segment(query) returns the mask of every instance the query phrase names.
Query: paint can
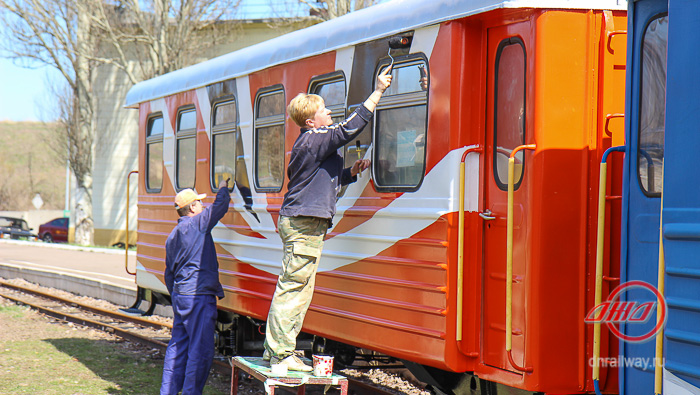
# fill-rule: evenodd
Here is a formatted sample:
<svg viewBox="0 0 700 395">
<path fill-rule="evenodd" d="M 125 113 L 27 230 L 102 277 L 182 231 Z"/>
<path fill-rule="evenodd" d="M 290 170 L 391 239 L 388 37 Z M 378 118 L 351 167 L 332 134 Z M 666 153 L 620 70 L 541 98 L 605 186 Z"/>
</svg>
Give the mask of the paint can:
<svg viewBox="0 0 700 395">
<path fill-rule="evenodd" d="M 314 376 L 327 377 L 331 376 L 333 371 L 333 356 L 319 355 L 313 355 L 313 370 Z"/>
</svg>

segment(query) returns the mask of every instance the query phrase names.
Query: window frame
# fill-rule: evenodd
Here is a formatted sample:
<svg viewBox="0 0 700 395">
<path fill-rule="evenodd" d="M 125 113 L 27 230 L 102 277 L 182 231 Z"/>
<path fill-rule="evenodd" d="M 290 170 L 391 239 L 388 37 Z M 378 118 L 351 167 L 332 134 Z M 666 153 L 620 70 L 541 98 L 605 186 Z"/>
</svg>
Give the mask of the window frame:
<svg viewBox="0 0 700 395">
<path fill-rule="evenodd" d="M 348 91 L 347 80 L 344 72 L 341 70 L 317 76 L 311 79 L 308 88 L 308 94 L 317 94 L 316 89 L 324 85 L 328 85 L 342 81 L 344 85 L 344 99 L 342 104 L 333 104 L 329 106 L 327 102 L 325 107 L 331 110 L 331 117 L 333 118 L 338 117 L 347 118 L 347 110 Z"/>
<path fill-rule="evenodd" d="M 165 130 L 160 134 L 156 136 L 149 136 L 148 134 L 150 125 L 152 121 L 158 118 L 162 119 L 163 125 L 165 125 L 165 120 L 162 112 L 158 111 L 148 115 L 146 120 L 145 143 L 145 176 L 144 180 L 147 193 L 159 193 L 162 191 L 163 183 L 163 173 L 165 169 L 164 162 L 161 167 L 161 179 L 160 188 L 151 188 L 149 184 L 149 175 L 150 171 L 149 162 L 149 144 L 159 143 L 164 144 L 164 138 Z M 164 151 L 163 145 L 161 145 L 161 150 Z M 161 157 L 163 156 L 163 152 L 161 152 Z"/>
<path fill-rule="evenodd" d="M 253 166 L 253 182 L 256 192 L 267 193 L 277 193 L 281 191 L 284 186 L 286 175 L 284 164 L 285 160 L 286 121 L 286 93 L 283 84 L 276 84 L 262 88 L 257 91 L 254 99 L 253 114 L 253 149 L 254 153 Z M 283 167 L 281 183 L 279 187 L 261 187 L 259 184 L 258 165 L 259 154 L 258 149 L 258 129 L 268 127 L 277 126 L 282 125 L 282 159 Z M 260 118 L 258 116 L 259 102 L 262 97 L 281 93 L 282 93 L 284 108 L 282 114 Z"/>
<path fill-rule="evenodd" d="M 649 175 L 647 171 L 647 187 L 642 183 L 639 161 L 642 154 L 641 150 L 642 124 L 642 94 L 644 91 L 644 86 L 643 82 L 644 76 L 643 70 L 644 64 L 643 60 L 644 54 L 644 43 L 647 31 L 652 22 L 665 17 L 669 17 L 668 12 L 661 12 L 650 17 L 646 22 L 643 29 L 643 33 L 639 45 L 640 60 L 639 80 L 639 90 L 636 98 L 637 114 L 638 114 L 636 135 L 637 141 L 635 170 L 639 188 L 645 196 L 652 198 L 660 198 L 663 191 L 663 179 L 660 192 L 650 192 L 647 188 Z M 664 155 L 662 158 L 662 164 L 665 157 L 665 120 L 664 122 Z M 666 116 L 665 101 L 664 96 L 664 120 Z M 666 65 L 668 68 L 668 61 L 666 60 Z M 668 40 L 667 42 L 667 53 L 668 51 Z"/>
<path fill-rule="evenodd" d="M 372 143 L 372 163 L 371 167 L 373 183 L 375 190 L 382 193 L 391 192 L 415 192 L 420 188 L 425 178 L 425 172 L 427 164 L 427 151 L 429 136 L 428 129 L 430 114 L 430 77 L 428 77 L 428 86 L 424 93 L 418 91 L 393 95 L 383 95 L 376 107 L 371 125 Z M 415 185 L 394 185 L 388 186 L 379 184 L 377 176 L 378 169 L 377 152 L 378 154 L 377 143 L 377 121 L 380 111 L 416 106 L 425 105 L 426 109 L 425 128 L 425 143 L 423 163 L 423 167 L 420 181 Z M 428 76 L 430 76 L 430 66 L 429 61 L 424 53 L 417 53 L 408 55 L 394 56 L 394 62 L 393 69 L 398 69 L 397 65 L 408 64 L 424 64 L 426 68 Z M 391 64 L 391 60 L 387 57 L 378 63 L 374 73 L 373 91 L 376 87 L 376 81 L 379 73 Z"/>
<path fill-rule="evenodd" d="M 175 188 L 178 192 L 185 189 L 190 188 L 194 189 L 196 185 L 197 173 L 197 135 L 196 118 L 197 114 L 196 107 L 192 104 L 183 106 L 177 108 L 175 136 Z M 193 138 L 195 145 L 194 150 L 195 154 L 193 166 L 194 166 L 194 177 L 192 186 L 179 186 L 179 179 L 180 166 L 179 153 L 179 141 L 183 140 Z M 192 129 L 188 129 L 180 130 L 180 121 L 182 114 L 189 111 L 193 111 L 195 115 L 195 127 Z"/>
<path fill-rule="evenodd" d="M 229 185 L 229 190 L 232 191 L 234 186 L 236 177 L 237 147 L 236 141 L 239 137 L 240 130 L 239 125 L 240 118 L 239 114 L 238 101 L 235 95 L 226 95 L 216 100 L 212 105 L 211 118 L 210 122 L 211 128 L 210 161 L 210 188 L 215 194 L 219 189 L 214 180 L 215 173 L 214 169 L 215 163 L 214 148 L 215 150 L 215 136 L 230 133 L 232 133 L 234 137 L 234 163 L 232 177 L 233 181 Z M 236 118 L 233 123 L 228 123 L 220 125 L 214 125 L 217 107 L 225 105 L 233 101 L 236 113 Z"/>
<path fill-rule="evenodd" d="M 493 176 L 495 182 L 499 189 L 507 192 L 509 184 L 501 182 L 498 176 L 497 150 L 498 148 L 498 86 L 499 68 L 501 56 L 505 48 L 511 45 L 519 45 L 523 53 L 523 113 L 522 128 L 523 132 L 522 141 L 520 145 L 524 145 L 527 140 L 527 58 L 527 51 L 523 40 L 518 36 L 513 36 L 504 39 L 500 42 L 497 50 L 494 67 L 494 71 L 493 128 L 493 152 L 492 156 Z M 522 169 L 521 176 L 517 183 L 514 183 L 514 191 L 518 190 L 524 179 L 526 167 L 526 155 L 522 154 Z M 506 179 L 508 177 L 506 172 Z"/>
</svg>

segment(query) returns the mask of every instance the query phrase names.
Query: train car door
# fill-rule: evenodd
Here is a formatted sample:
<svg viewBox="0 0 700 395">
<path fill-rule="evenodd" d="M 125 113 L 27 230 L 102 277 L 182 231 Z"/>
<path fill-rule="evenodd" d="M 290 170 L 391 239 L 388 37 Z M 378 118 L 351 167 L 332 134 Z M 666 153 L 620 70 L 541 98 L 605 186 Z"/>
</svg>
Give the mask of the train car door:
<svg viewBox="0 0 700 395">
<path fill-rule="evenodd" d="M 505 325 L 506 233 L 508 159 L 512 150 L 526 142 L 527 86 L 527 46 L 530 28 L 528 21 L 488 29 L 487 60 L 487 107 L 485 143 L 484 210 L 481 214 L 484 230 L 483 269 L 483 363 L 498 368 L 512 370 L 505 351 L 506 337 Z M 525 274 L 525 244 L 527 229 L 527 211 L 528 181 L 525 173 L 526 157 L 532 154 L 521 151 L 516 154 L 514 204 L 514 277 L 521 280 Z M 513 343 L 512 352 L 515 363 L 523 365 L 525 329 L 525 285 L 517 279 L 513 286 Z"/>
<path fill-rule="evenodd" d="M 664 133 L 666 78 L 666 48 L 668 28 L 667 0 L 644 0 L 630 3 L 628 18 L 631 18 L 628 46 L 628 68 L 626 113 L 628 150 L 625 160 L 626 181 L 623 190 L 624 200 L 623 215 L 621 275 L 621 283 L 635 280 L 641 280 L 656 287 L 658 275 L 659 228 L 662 185 L 662 166 L 664 154 Z M 620 393 L 625 394 L 654 394 L 654 363 L 645 365 L 642 361 L 651 361 L 655 354 L 653 339 L 643 342 L 620 341 L 620 351 L 626 362 L 620 368 Z M 652 331 L 656 321 L 655 313 L 647 323 L 620 325 L 621 332 L 627 336 L 640 337 Z M 648 291 L 636 289 L 623 293 L 620 301 L 641 302 L 649 300 Z"/>
<path fill-rule="evenodd" d="M 667 76 L 663 201 L 663 240 L 665 259 L 665 295 L 668 308 L 668 318 L 665 329 L 663 386 L 665 394 L 696 394 L 700 393 L 700 307 L 700 186 L 695 175 L 697 153 L 700 149 L 700 134 L 696 132 L 700 121 L 699 79 L 700 59 L 697 55 L 700 51 L 700 42 L 696 38 L 700 13 L 700 4 L 696 1 L 670 1 L 667 60 Z"/>
</svg>

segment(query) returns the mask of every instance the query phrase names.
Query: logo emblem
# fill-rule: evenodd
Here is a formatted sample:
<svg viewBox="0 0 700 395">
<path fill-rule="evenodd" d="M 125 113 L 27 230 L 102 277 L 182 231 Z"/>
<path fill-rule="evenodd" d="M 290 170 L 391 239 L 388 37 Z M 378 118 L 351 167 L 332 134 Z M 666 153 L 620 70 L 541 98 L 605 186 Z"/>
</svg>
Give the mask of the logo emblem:
<svg viewBox="0 0 700 395">
<path fill-rule="evenodd" d="M 641 343 L 650 340 L 664 327 L 667 317 L 667 306 L 663 295 L 652 285 L 643 281 L 636 280 L 621 284 L 612 291 L 607 300 L 590 310 L 584 321 L 588 323 L 605 323 L 611 332 L 621 340 L 632 343 Z M 652 316 L 655 309 L 659 318 L 655 326 L 645 334 L 633 336 L 622 333 L 616 324 L 625 323 L 630 325 L 647 323 Z M 619 300 L 621 294 L 634 289 L 640 289 L 645 290 L 652 295 L 654 299 L 644 302 L 628 301 L 624 302 Z"/>
</svg>

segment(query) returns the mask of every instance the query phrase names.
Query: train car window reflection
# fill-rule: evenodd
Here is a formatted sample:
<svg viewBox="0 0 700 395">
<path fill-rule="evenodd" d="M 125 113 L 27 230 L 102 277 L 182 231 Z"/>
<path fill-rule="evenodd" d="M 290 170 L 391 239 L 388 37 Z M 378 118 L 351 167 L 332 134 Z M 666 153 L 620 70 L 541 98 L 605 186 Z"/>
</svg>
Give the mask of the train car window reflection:
<svg viewBox="0 0 700 395">
<path fill-rule="evenodd" d="M 147 125 L 146 142 L 146 188 L 148 192 L 158 192 L 162 189 L 163 169 L 163 120 L 162 116 L 149 118 Z"/>
<path fill-rule="evenodd" d="M 512 151 L 519 146 L 525 144 L 525 118 L 526 66 L 525 51 L 522 41 L 516 38 L 510 38 L 503 41 L 499 46 L 496 57 L 495 73 L 494 134 L 494 151 L 493 155 L 495 180 L 500 189 L 507 190 L 508 174 L 508 160 Z M 515 156 L 514 187 L 516 190 L 521 183 L 524 170 L 524 153 L 521 149 Z"/>
<path fill-rule="evenodd" d="M 377 189 L 381 191 L 416 190 L 422 181 L 424 175 L 426 150 L 428 74 L 425 61 L 421 58 L 394 64 L 392 84 L 385 93 L 377 108 L 375 122 L 375 134 L 374 173 Z M 354 145 L 348 145 L 348 151 L 358 150 Z"/>
<path fill-rule="evenodd" d="M 645 31 L 642 46 L 641 79 L 639 111 L 639 148 L 637 162 L 637 171 L 640 184 L 644 192 L 650 196 L 660 196 L 662 189 L 662 167 L 664 155 L 666 76 L 666 55 L 668 39 L 668 16 L 659 16 L 649 23 Z"/>
<path fill-rule="evenodd" d="M 348 143 L 343 147 L 344 166 L 349 167 L 353 165 L 356 160 L 365 158 L 367 152 L 373 141 L 372 129 L 368 126 Z M 352 113 L 358 106 L 354 106 L 348 109 L 348 114 Z"/>
<path fill-rule="evenodd" d="M 237 120 L 237 113 L 235 101 L 232 100 L 227 102 L 216 105 L 214 111 L 214 127 L 228 126 L 225 124 L 233 124 L 234 128 Z"/>
<path fill-rule="evenodd" d="M 213 114 L 212 137 L 212 157 L 211 186 L 213 191 L 217 190 L 220 182 L 225 179 L 229 178 L 233 181 L 228 184 L 232 191 L 234 185 L 237 150 L 236 144 L 237 134 L 237 117 L 236 104 L 234 100 L 226 101 L 215 105 Z"/>
<path fill-rule="evenodd" d="M 255 138 L 255 171 L 256 189 L 260 191 L 273 192 L 281 190 L 284 178 L 284 138 L 285 104 L 284 93 L 281 89 L 270 92 L 268 87 L 267 91 L 263 90 L 256 99 Z"/>
<path fill-rule="evenodd" d="M 318 80 L 311 80 L 309 93 L 317 94 L 323 98 L 326 106 L 331 112 L 331 116 L 334 123 L 340 122 L 344 120 L 346 116 L 345 108 L 346 96 L 346 86 L 344 76 L 338 72 L 336 77 L 330 77 L 324 76 L 318 77 Z"/>
<path fill-rule="evenodd" d="M 346 106 L 346 82 L 343 72 L 336 72 L 328 75 L 322 75 L 311 80 L 310 84 L 309 93 L 317 94 L 323 98 L 326 106 L 331 112 L 331 116 L 334 123 L 342 122 L 347 117 Z M 372 138 L 367 138 L 370 132 L 363 131 L 352 141 L 344 147 L 341 153 L 345 158 L 346 167 L 352 165 L 357 158 L 356 154 L 351 156 L 352 161 L 348 164 L 349 158 L 347 153 L 350 146 L 356 144 L 356 139 L 361 139 L 368 142 Z M 341 193 L 345 192 L 343 188 Z"/>
<path fill-rule="evenodd" d="M 284 95 L 283 92 L 278 92 L 276 93 L 272 93 L 261 96 L 259 98 L 257 109 L 257 117 L 259 118 L 275 116 L 280 114 L 284 115 L 285 111 Z"/>
<path fill-rule="evenodd" d="M 176 138 L 176 184 L 178 189 L 194 188 L 195 182 L 196 154 L 196 112 L 194 108 L 181 111 L 178 115 Z"/>
</svg>

